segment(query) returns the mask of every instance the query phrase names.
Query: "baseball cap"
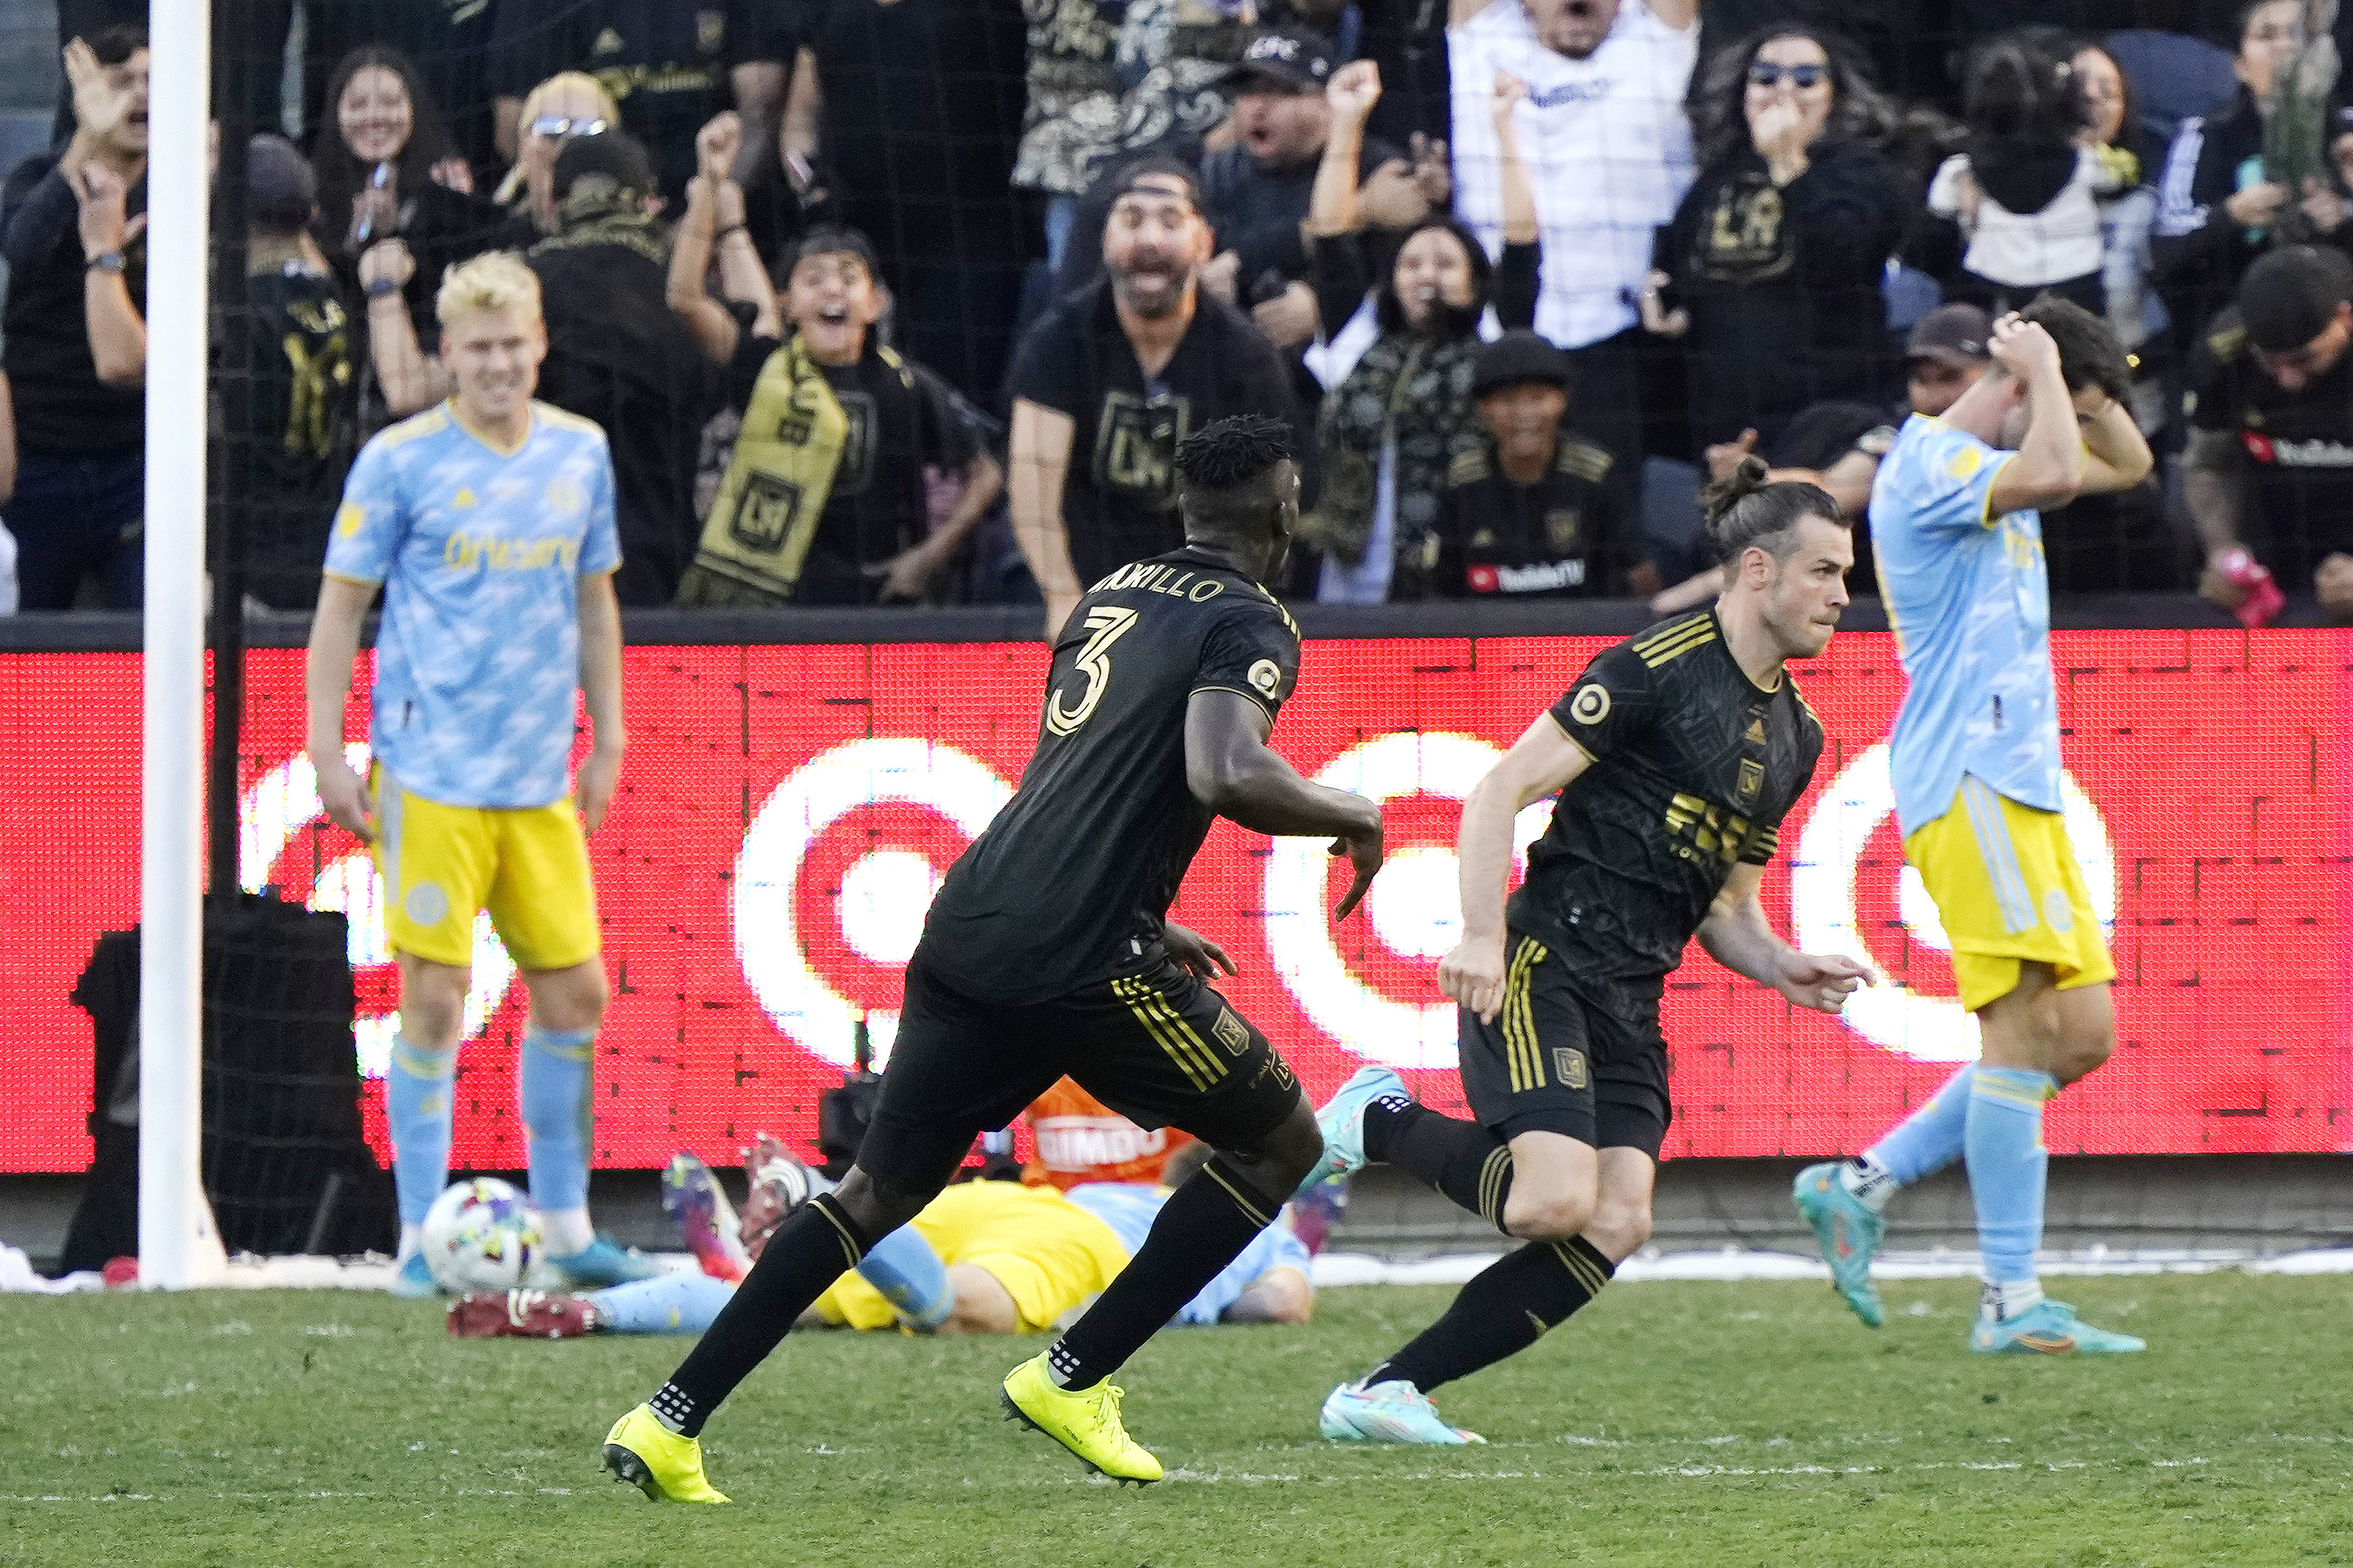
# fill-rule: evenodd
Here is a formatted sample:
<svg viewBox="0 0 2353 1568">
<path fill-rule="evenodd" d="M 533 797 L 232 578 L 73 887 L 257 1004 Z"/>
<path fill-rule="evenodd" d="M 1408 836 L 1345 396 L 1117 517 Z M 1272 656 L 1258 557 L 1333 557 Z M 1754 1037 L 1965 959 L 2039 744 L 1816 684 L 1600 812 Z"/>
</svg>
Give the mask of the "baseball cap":
<svg viewBox="0 0 2353 1568">
<path fill-rule="evenodd" d="M 1963 368 L 1989 362 L 1991 323 L 1985 310 L 1972 304 L 1955 302 L 1939 306 L 1915 323 L 1905 340 L 1905 360 L 1931 359 L 1951 367 Z"/>
<path fill-rule="evenodd" d="M 592 135 L 576 136 L 565 143 L 553 170 L 554 193 L 560 201 L 570 194 L 577 180 L 600 174 L 611 180 L 617 191 L 643 197 L 657 189 L 648 154 L 642 143 L 624 132 L 613 131 Z"/>
<path fill-rule="evenodd" d="M 1222 84 L 1232 93 L 1255 81 L 1290 94 L 1321 93 L 1334 68 L 1332 45 L 1318 34 L 1298 27 L 1277 27 L 1260 33 L 1247 47 L 1240 61 L 1226 73 Z"/>
<path fill-rule="evenodd" d="M 1567 390 L 1573 383 L 1573 368 L 1566 353 L 1533 331 L 1515 330 L 1481 346 L 1474 360 L 1472 395 L 1476 397 L 1501 387 L 1534 383 L 1552 384 Z"/>
<path fill-rule="evenodd" d="M 1142 191 L 1162 195 L 1179 193 L 1198 213 L 1201 210 L 1201 195 L 1198 174 L 1182 161 L 1169 153 L 1152 153 L 1138 156 L 1113 170 L 1108 178 L 1106 207 L 1129 193 Z"/>
<path fill-rule="evenodd" d="M 2276 247 L 2256 260 L 2244 276 L 2236 299 L 2249 340 L 2260 352 L 2284 353 L 2303 347 L 2325 331 L 2338 307 L 2353 298 L 2353 259 L 2334 247 L 2297 245 Z"/>
<path fill-rule="evenodd" d="M 308 163 L 286 138 L 266 133 L 254 135 L 248 142 L 247 170 L 247 209 L 248 224 L 272 233 L 286 234 L 302 230 L 311 222 L 316 203 L 315 176 Z"/>
</svg>

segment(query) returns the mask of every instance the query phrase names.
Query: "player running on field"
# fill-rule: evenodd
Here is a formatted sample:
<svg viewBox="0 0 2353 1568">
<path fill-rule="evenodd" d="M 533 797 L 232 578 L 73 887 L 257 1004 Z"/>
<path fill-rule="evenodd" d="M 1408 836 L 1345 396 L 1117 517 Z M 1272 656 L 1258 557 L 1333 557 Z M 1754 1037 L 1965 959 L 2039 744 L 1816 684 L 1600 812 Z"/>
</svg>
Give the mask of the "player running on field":
<svg viewBox="0 0 2353 1568">
<path fill-rule="evenodd" d="M 2137 1352 L 2144 1342 L 2083 1324 L 2067 1305 L 2045 1299 L 2035 1269 L 2048 1162 L 2042 1137 L 2043 1102 L 2105 1061 L 2114 1045 L 2113 964 L 2062 818 L 2060 727 L 2049 640 L 2048 587 L 2039 510 L 2140 483 L 2152 459 L 2122 399 L 2130 383 L 2125 353 L 2108 326 L 2079 307 L 2047 296 L 1995 325 L 1991 371 L 1938 418 L 1912 416 L 1878 471 L 1870 518 L 1887 609 L 1910 684 L 1891 736 L 1891 768 L 1905 855 L 1934 900 L 1947 935 L 1961 1003 L 1978 1018 L 1981 1051 L 1915 1113 L 1857 1159 L 1801 1171 L 1794 1196 L 1832 1268 L 1835 1286 L 1867 1325 L 1884 1316 L 1868 1268 L 1883 1235 L 1883 1209 L 1895 1190 L 1965 1156 L 1983 1258 L 1985 1289 L 1969 1345 L 1981 1352 Z"/>
<path fill-rule="evenodd" d="M 536 276 L 511 253 L 490 253 L 449 270 L 437 296 L 443 362 L 456 383 L 449 401 L 377 434 L 354 460 L 330 542 L 307 661 L 308 752 L 325 814 L 374 847 L 388 937 L 398 960 L 400 1023 L 385 1080 L 402 1231 L 395 1294 L 425 1297 L 436 1289 L 417 1242 L 424 1217 L 447 1180 L 454 1068 L 474 956 L 476 914 L 486 908 L 530 994 L 530 1021 L 520 1059 L 518 1098 L 529 1137 L 530 1188 L 553 1265 L 575 1285 L 612 1285 L 658 1271 L 593 1231 L 586 1206 L 592 1048 L 607 995 L 582 818 L 594 832 L 613 800 L 624 746 L 614 477 L 604 433 L 592 423 L 532 399 L 546 344 Z M 380 585 L 384 594 L 370 729 L 371 778 L 364 783 L 344 760 L 343 717 L 362 624 Z M 579 771 L 576 813 L 566 785 L 577 694 L 585 690 L 595 746 Z"/>
<path fill-rule="evenodd" d="M 1797 691 L 1784 662 L 1821 653 L 1848 599 L 1843 579 L 1853 560 L 1850 526 L 1828 494 L 1810 483 L 1765 483 L 1765 464 L 1753 457 L 1707 495 L 1711 525 L 1730 580 L 1715 609 L 1671 620 L 1600 655 L 1554 708 L 1538 718 L 1466 798 L 1458 838 L 1463 937 L 1439 966 L 1440 987 L 1461 1004 L 1460 1063 L 1472 1121 L 1453 1120 L 1414 1102 L 1388 1068 L 1360 1070 L 1319 1114 L 1327 1149 L 1311 1182 L 1381 1161 L 1401 1168 L 1525 1244 L 1473 1278 L 1440 1321 L 1324 1404 L 1320 1428 L 1328 1438 L 1450 1444 L 1480 1440 L 1440 1419 L 1428 1393 L 1518 1352 L 1590 1301 L 1649 1234 L 1654 1166 L 1672 1114 L 1659 1010 L 1664 982 L 1694 933 L 1715 960 L 1803 1005 L 1835 1014 L 1869 972 L 1856 961 L 1797 952 L 1770 931 L 1757 891 L 1782 819 L 1806 789 L 1823 743 L 1821 726 Z M 1556 793 L 1549 827 L 1529 851 L 1526 881 L 1506 903 L 1516 813 Z"/>
<path fill-rule="evenodd" d="M 1163 1467 L 1126 1434 L 1111 1374 L 1267 1226 L 1322 1151 L 1315 1122 L 1290 1069 L 1261 1034 L 1198 978 L 1213 962 L 1200 940 L 1165 921 L 1166 910 L 1214 816 L 1261 833 L 1333 837 L 1356 871 L 1338 914 L 1352 910 L 1381 863 L 1381 815 L 1375 802 L 1304 781 L 1264 744 L 1298 669 L 1298 629 L 1261 584 L 1279 579 L 1297 515 L 1298 478 L 1279 421 L 1249 415 L 1213 422 L 1181 445 L 1176 457 L 1185 548 L 1112 572 L 1078 602 L 1055 644 L 1039 743 L 1014 798 L 948 872 L 906 973 L 904 1005 L 872 1125 L 839 1189 L 815 1198 L 776 1234 L 711 1330 L 658 1393 L 615 1425 L 603 1448 L 606 1464 L 656 1499 L 723 1502 L 704 1477 L 697 1435 L 711 1414 L 830 1284 L 941 1191 L 979 1132 L 1003 1127 L 1064 1073 L 1139 1126 L 1177 1125 L 1218 1151 L 1166 1204 L 1140 1250 L 1088 1311 L 1048 1351 L 1006 1377 L 1004 1405 L 1099 1471 L 1122 1480 L 1158 1480 Z"/>
</svg>

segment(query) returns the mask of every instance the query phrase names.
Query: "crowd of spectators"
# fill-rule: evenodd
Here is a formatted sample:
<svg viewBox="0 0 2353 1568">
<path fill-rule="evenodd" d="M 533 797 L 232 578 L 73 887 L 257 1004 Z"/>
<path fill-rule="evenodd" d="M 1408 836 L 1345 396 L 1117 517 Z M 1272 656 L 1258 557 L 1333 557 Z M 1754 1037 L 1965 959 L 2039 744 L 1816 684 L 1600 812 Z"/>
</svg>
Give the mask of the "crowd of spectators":
<svg viewBox="0 0 2353 1568">
<path fill-rule="evenodd" d="M 1288 595 L 1329 603 L 1635 595 L 1664 612 L 1712 591 L 1695 494 L 1753 453 L 1861 510 L 1898 424 L 1945 408 L 1985 367 L 1992 319 L 2049 292 L 2103 314 L 2133 356 L 2129 411 L 2165 458 L 2148 485 L 2045 521 L 2055 591 L 2198 591 L 2255 623 L 2287 597 L 2353 616 L 2353 91 L 2337 89 L 2339 6 L 2328 0 L 2110 7 L 1935 6 L 1818 0 L 284 0 L 261 5 L 259 131 L 245 150 L 244 290 L 215 332 L 216 436 L 248 595 L 268 607 L 308 607 L 343 471 L 368 436 L 448 395 L 431 301 L 446 268 L 489 250 L 517 252 L 540 278 L 549 341 L 537 395 L 606 428 L 616 465 L 626 605 L 1040 604 L 1050 629 L 1096 577 L 1178 542 L 1172 452 L 1186 433 L 1230 412 L 1274 413 L 1293 426 L 1308 494 Z M 0 221 L 8 282 L 0 394 L 0 610 L 136 605 L 141 589 L 148 50 L 132 6 L 65 0 L 58 142 L 6 175 Z"/>
</svg>

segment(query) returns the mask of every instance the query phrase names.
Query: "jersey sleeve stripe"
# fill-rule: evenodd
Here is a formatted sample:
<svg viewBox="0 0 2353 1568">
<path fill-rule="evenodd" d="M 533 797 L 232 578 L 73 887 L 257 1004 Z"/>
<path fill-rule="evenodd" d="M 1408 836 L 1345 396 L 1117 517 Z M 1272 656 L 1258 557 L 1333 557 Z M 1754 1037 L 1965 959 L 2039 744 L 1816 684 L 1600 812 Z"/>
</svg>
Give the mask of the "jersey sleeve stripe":
<svg viewBox="0 0 2353 1568">
<path fill-rule="evenodd" d="M 1599 762 L 1599 757 L 1580 741 L 1561 723 L 1556 714 L 1547 709 L 1546 716 L 1552 721 L 1561 735 L 1588 758 L 1589 762 Z"/>
<path fill-rule="evenodd" d="M 1993 509 L 1993 498 L 2003 472 L 2018 459 L 2018 453 L 2010 453 L 1995 468 L 1985 487 L 1983 508 L 1979 521 L 1980 526 L 1989 529 L 1996 525 L 1998 517 Z"/>
</svg>

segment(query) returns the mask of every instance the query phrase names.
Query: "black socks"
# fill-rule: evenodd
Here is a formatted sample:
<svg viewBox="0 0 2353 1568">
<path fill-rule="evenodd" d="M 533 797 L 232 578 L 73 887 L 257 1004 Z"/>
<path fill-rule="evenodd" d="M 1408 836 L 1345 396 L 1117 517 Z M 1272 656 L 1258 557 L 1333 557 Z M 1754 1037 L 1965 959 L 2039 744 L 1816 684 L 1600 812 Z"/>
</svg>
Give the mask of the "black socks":
<svg viewBox="0 0 2353 1568">
<path fill-rule="evenodd" d="M 800 1315 L 846 1270 L 856 1267 L 872 1245 L 829 1192 L 815 1198 L 775 1232 L 750 1273 L 683 1363 L 649 1403 L 658 1419 L 683 1436 L 696 1436 L 713 1410 L 775 1348 Z"/>
<path fill-rule="evenodd" d="M 1110 1375 L 1226 1267 L 1272 1220 L 1283 1199 L 1261 1194 L 1220 1156 L 1216 1156 L 1173 1194 L 1155 1218 L 1145 1244 L 1096 1301 L 1047 1353 L 1055 1380 L 1065 1388 L 1084 1389 Z"/>
<path fill-rule="evenodd" d="M 1400 1168 L 1501 1231 L 1504 1205 L 1513 1180 L 1513 1163 L 1508 1144 L 1477 1123 L 1456 1120 L 1398 1096 L 1373 1101 L 1365 1110 L 1364 1133 L 1367 1158 Z"/>
<path fill-rule="evenodd" d="M 1614 1273 L 1614 1265 L 1581 1236 L 1566 1242 L 1533 1241 L 1500 1259 L 1466 1284 L 1443 1316 L 1364 1379 L 1366 1386 L 1399 1378 L 1424 1393 L 1507 1358 L 1528 1346 L 1596 1297 Z"/>
</svg>

